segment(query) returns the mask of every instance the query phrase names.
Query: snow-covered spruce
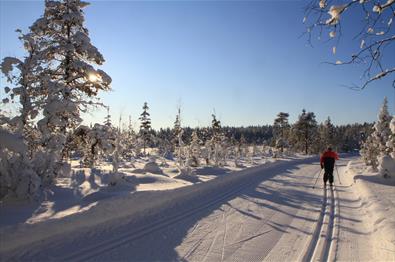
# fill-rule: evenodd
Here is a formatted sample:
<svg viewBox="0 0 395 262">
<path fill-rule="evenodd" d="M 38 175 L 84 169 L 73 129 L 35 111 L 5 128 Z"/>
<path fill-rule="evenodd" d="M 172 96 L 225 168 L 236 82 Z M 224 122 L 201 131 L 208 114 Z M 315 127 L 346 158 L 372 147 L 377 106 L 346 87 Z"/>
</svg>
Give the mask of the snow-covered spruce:
<svg viewBox="0 0 395 262">
<path fill-rule="evenodd" d="M 395 116 L 394 114 L 390 123 L 391 134 L 389 139 L 387 143 L 387 146 L 390 152 L 391 152 L 391 156 L 394 160 L 395 158 Z"/>
<path fill-rule="evenodd" d="M 328 146 L 332 146 L 337 151 L 339 151 L 338 147 L 337 149 L 337 144 L 335 140 L 335 128 L 331 121 L 330 117 L 329 117 L 323 122 L 325 123 L 320 124 L 319 128 L 318 129 L 319 135 L 319 139 L 317 145 L 319 148 L 318 150 L 321 152 L 327 148 Z"/>
<path fill-rule="evenodd" d="M 309 153 L 316 151 L 312 148 L 317 137 L 317 123 L 315 118 L 315 114 L 312 112 L 307 112 L 303 108 L 302 112 L 297 121 L 293 126 L 291 130 L 291 139 L 293 147 L 298 151 L 303 150 L 306 155 Z"/>
<path fill-rule="evenodd" d="M 102 65 L 104 59 L 100 52 L 91 44 L 88 31 L 84 26 L 84 15 L 82 9 L 89 4 L 76 0 L 69 0 L 65 1 L 46 1 L 44 16 L 36 21 L 30 29 L 37 35 L 44 36 L 52 40 L 43 44 L 40 51 L 48 67 L 46 69 L 47 74 L 42 83 L 47 93 L 43 110 L 43 118 L 37 122 L 42 135 L 43 143 L 45 147 L 45 153 L 49 159 L 45 176 L 49 182 L 59 173 L 63 160 L 63 152 L 65 145 L 67 130 L 76 128 L 81 123 L 80 113 L 86 110 L 100 90 L 109 90 L 111 79 L 103 70 L 93 68 L 92 64 Z"/>
<path fill-rule="evenodd" d="M 82 125 L 77 128 L 74 133 L 72 142 L 73 146 L 72 149 L 81 151 L 83 155 L 82 158 L 84 165 L 88 167 L 94 167 L 97 160 L 100 154 L 103 154 L 107 156 L 113 153 L 116 147 L 116 141 L 117 137 L 116 132 L 112 129 L 114 128 L 99 124 L 95 124 L 92 128 Z"/>
<path fill-rule="evenodd" d="M 284 153 L 284 148 L 288 147 L 288 135 L 290 127 L 289 123 L 288 122 L 289 114 L 287 113 L 281 112 L 276 116 L 278 117 L 274 120 L 273 131 L 273 135 L 276 142 L 276 147 L 280 149 L 282 153 L 283 151 Z"/>
<path fill-rule="evenodd" d="M 41 179 L 33 169 L 29 160 L 26 155 L 27 149 L 22 137 L 12 133 L 0 127 L 0 199 L 9 198 L 18 198 L 35 197 L 39 192 L 41 184 Z"/>
<path fill-rule="evenodd" d="M 378 120 L 375 124 L 373 128 L 373 133 L 369 136 L 365 142 L 362 147 L 361 153 L 364 160 L 366 164 L 372 166 L 373 170 L 378 170 L 382 176 L 389 176 L 391 173 L 391 171 L 395 165 L 394 158 L 391 157 L 393 148 L 393 144 L 389 143 L 391 140 L 391 136 L 392 132 L 390 128 L 390 125 L 392 118 L 388 111 L 388 103 L 387 98 L 384 98 L 384 101 L 378 116 Z"/>
<path fill-rule="evenodd" d="M 23 143 L 28 145 L 30 153 L 28 157 L 24 156 L 23 159 L 31 164 L 31 169 L 38 174 L 43 185 L 51 184 L 55 177 L 69 172 L 70 168 L 64 159 L 67 154 L 66 141 L 69 131 L 78 127 L 81 121 L 80 113 L 86 111 L 88 107 L 96 103 L 95 98 L 100 90 L 109 90 L 111 79 L 103 70 L 93 68 L 93 64 L 100 65 L 104 62 L 103 55 L 91 44 L 88 31 L 84 26 L 84 14 L 82 10 L 88 3 L 77 0 L 46 1 L 44 15 L 33 23 L 28 34 L 22 34 L 20 37 L 28 54 L 24 60 L 8 57 L 4 59 L 0 68 L 14 88 L 6 88 L 6 92 L 12 90 L 9 97 L 19 96 L 21 111 L 7 124 L 12 131 L 22 136 Z M 34 138 L 29 130 L 34 130 L 37 135 Z M 26 161 L 23 166 L 30 166 Z M 39 120 L 34 119 L 38 116 L 41 116 Z"/>
<path fill-rule="evenodd" d="M 176 119 L 174 123 L 173 131 L 173 137 L 172 142 L 175 156 L 176 156 L 179 168 L 183 167 L 185 163 L 185 154 L 184 149 L 185 145 L 184 144 L 183 137 L 184 131 L 181 126 L 181 110 L 182 109 L 178 108 L 178 112 L 176 116 Z"/>
<path fill-rule="evenodd" d="M 141 121 L 140 129 L 140 133 L 139 133 L 143 147 L 143 152 L 145 156 L 146 154 L 146 150 L 147 146 L 150 141 L 151 136 L 150 132 L 151 128 L 151 122 L 150 115 L 148 112 L 149 109 L 148 104 L 146 101 L 143 106 L 143 112 L 140 116 L 139 120 Z"/>
<path fill-rule="evenodd" d="M 195 129 L 192 134 L 191 142 L 188 149 L 188 155 L 187 166 L 197 167 L 200 166 L 200 161 L 199 161 L 201 153 L 201 140 L 199 139 L 197 131 Z"/>
</svg>

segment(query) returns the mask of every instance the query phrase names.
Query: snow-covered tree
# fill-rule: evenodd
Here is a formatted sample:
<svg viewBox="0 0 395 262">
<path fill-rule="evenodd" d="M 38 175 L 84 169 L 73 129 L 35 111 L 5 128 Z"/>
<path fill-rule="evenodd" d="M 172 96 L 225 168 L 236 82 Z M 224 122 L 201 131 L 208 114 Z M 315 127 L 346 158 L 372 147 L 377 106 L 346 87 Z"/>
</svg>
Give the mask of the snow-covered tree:
<svg viewBox="0 0 395 262">
<path fill-rule="evenodd" d="M 306 155 L 311 151 L 311 147 L 315 140 L 317 135 L 317 123 L 315 119 L 315 114 L 312 112 L 307 112 L 303 108 L 302 112 L 297 121 L 292 128 L 292 133 L 294 141 L 294 146 L 298 149 L 303 149 Z"/>
<path fill-rule="evenodd" d="M 40 79 L 42 72 L 40 64 L 40 56 L 38 52 L 40 48 L 40 44 L 41 38 L 35 36 L 31 33 L 23 34 L 19 29 L 16 31 L 20 33 L 19 39 L 23 42 L 24 49 L 28 53 L 22 60 L 14 57 L 5 57 L 0 66 L 2 73 L 11 87 L 7 86 L 3 89 L 8 97 L 7 97 L 2 100 L 3 104 L 7 104 L 14 101 L 18 98 L 19 110 L 18 114 L 8 122 L 9 127 L 13 129 L 13 131 L 21 135 L 27 147 L 29 159 L 33 158 L 33 154 L 37 147 L 37 142 L 39 139 L 39 135 L 36 128 L 33 124 L 33 122 L 42 108 L 42 101 L 45 94 L 40 91 Z"/>
<path fill-rule="evenodd" d="M 0 195 L 0 199 L 9 198 L 20 198 L 35 197 L 39 192 L 41 184 L 41 179 L 31 166 L 31 161 L 26 157 L 27 147 L 22 136 L 14 134 L 8 130 L 2 127 L 4 123 L 7 119 L 2 116 L 0 120 Z"/>
<path fill-rule="evenodd" d="M 183 158 L 185 158 L 183 150 L 184 148 L 184 144 L 183 137 L 184 131 L 181 126 L 181 110 L 179 107 L 178 110 L 174 124 L 173 131 L 172 129 L 173 136 L 172 143 L 174 148 L 175 156 L 177 157 L 177 161 L 180 167 L 182 167 L 184 162 Z"/>
<path fill-rule="evenodd" d="M 354 32 L 353 37 L 345 37 L 353 40 L 355 45 L 354 51 L 347 54 L 347 57 L 334 59 L 333 65 L 343 65 L 356 64 L 365 66 L 362 77 L 363 81 L 361 85 L 354 87 L 363 89 L 372 82 L 387 77 L 391 77 L 395 72 L 395 59 L 393 59 L 393 46 L 395 42 L 395 36 L 393 28 L 395 1 L 393 0 L 372 1 L 362 0 L 336 1 L 324 0 L 312 0 L 306 8 L 306 15 L 303 21 L 306 25 L 306 32 L 309 44 L 315 39 L 319 39 L 326 42 L 333 42 L 332 52 L 336 56 L 336 47 L 341 41 L 342 35 Z M 395 79 L 392 84 L 395 86 Z M 343 20 L 348 22 L 343 24 Z"/>
<path fill-rule="evenodd" d="M 388 147 L 387 146 L 387 141 L 391 134 L 390 125 L 392 118 L 388 111 L 388 102 L 387 98 L 384 98 L 384 101 L 379 113 L 378 117 L 378 121 L 375 123 L 374 128 L 373 136 L 375 141 L 375 143 L 379 150 L 381 155 L 389 155 L 390 152 Z"/>
<path fill-rule="evenodd" d="M 123 135 L 121 127 L 122 125 L 122 117 L 120 114 L 118 128 L 112 128 L 110 127 L 112 132 L 113 138 L 113 142 L 114 148 L 112 156 L 113 173 L 118 173 L 119 166 L 123 153 L 125 146 L 121 141 L 123 140 Z"/>
<path fill-rule="evenodd" d="M 391 157 L 395 160 L 395 116 L 394 114 L 390 123 L 391 134 L 388 140 L 387 145 L 388 148 L 391 153 Z"/>
<path fill-rule="evenodd" d="M 378 170 L 384 177 L 390 176 L 390 171 L 395 170 L 395 160 L 390 157 L 391 153 L 391 147 L 388 143 L 390 140 L 392 132 L 390 128 L 390 125 L 392 118 L 388 111 L 388 103 L 387 98 L 385 98 L 382 106 L 378 116 L 378 120 L 374 126 L 374 131 L 372 135 L 374 141 L 374 145 L 378 150 L 379 153 L 377 157 Z"/>
<path fill-rule="evenodd" d="M 103 57 L 90 42 L 88 31 L 84 26 L 84 14 L 82 9 L 89 4 L 76 0 L 45 1 L 45 9 L 43 17 L 39 18 L 30 28 L 30 32 L 20 36 L 29 55 L 24 61 L 14 58 L 5 58 L 2 64 L 2 72 L 8 77 L 15 67 L 19 70 L 18 78 L 13 78 L 18 84 L 12 91 L 11 96 L 19 96 L 22 110 L 17 117 L 21 127 L 34 120 L 34 128 L 39 134 L 38 139 L 34 140 L 36 151 L 30 157 L 33 168 L 39 175 L 44 185 L 51 183 L 55 176 L 64 174 L 71 169 L 64 159 L 67 149 L 65 145 L 68 133 L 81 123 L 80 113 L 85 111 L 92 105 L 96 104 L 95 98 L 100 90 L 108 90 L 112 79 L 103 71 L 92 66 L 101 65 L 104 61 Z M 25 143 L 29 144 L 29 138 L 24 131 L 23 138 Z M 40 116 L 40 120 L 35 120 L 36 116 Z"/>
<path fill-rule="evenodd" d="M 122 142 L 124 147 L 123 154 L 123 158 L 129 160 L 134 156 L 134 152 L 137 140 L 135 131 L 133 130 L 132 119 L 131 121 L 131 116 L 129 116 L 129 122 L 126 130 L 122 135 Z"/>
<path fill-rule="evenodd" d="M 211 155 L 214 161 L 216 167 L 220 164 L 221 156 L 223 148 L 222 147 L 223 141 L 221 123 L 220 121 L 216 119 L 216 115 L 212 114 L 213 119 L 211 129 L 212 127 L 212 134 L 210 146 L 211 148 Z"/>
<path fill-rule="evenodd" d="M 200 161 L 199 160 L 201 152 L 201 146 L 200 148 L 201 142 L 198 135 L 198 134 L 196 130 L 194 130 L 192 134 L 191 142 L 189 146 L 189 150 L 188 165 L 190 166 L 194 166 L 196 167 L 200 165 Z"/>
<path fill-rule="evenodd" d="M 181 121 L 181 110 L 179 107 L 178 110 L 176 117 L 176 121 L 175 119 L 173 130 L 172 129 L 173 135 L 173 139 L 174 147 L 177 147 L 179 145 L 180 137 L 180 133 L 182 132 Z M 182 140 L 182 137 L 181 138 Z"/>
<path fill-rule="evenodd" d="M 109 113 L 110 108 L 108 106 L 107 108 L 107 114 L 105 118 L 104 125 L 109 126 L 107 127 L 111 127 L 112 125 L 110 111 Z"/>
<path fill-rule="evenodd" d="M 335 127 L 332 123 L 330 117 L 329 117 L 323 122 L 325 123 L 320 124 L 319 128 L 318 129 L 319 135 L 319 139 L 317 142 L 317 150 L 320 151 L 325 150 L 327 147 L 332 146 L 330 147 L 335 147 L 337 143 L 336 144 L 335 138 L 336 140 L 336 134 Z"/>
<path fill-rule="evenodd" d="M 248 156 L 249 150 L 248 145 L 246 139 L 244 135 L 243 135 L 240 137 L 240 141 L 238 145 L 238 149 L 240 157 L 240 158 L 244 158 Z"/>
<path fill-rule="evenodd" d="M 143 149 L 144 155 L 146 155 L 146 151 L 147 143 L 149 143 L 150 139 L 151 122 L 150 115 L 148 112 L 149 108 L 147 102 L 145 102 L 143 106 L 143 112 L 140 116 L 139 120 L 141 121 L 140 128 L 140 135 L 143 141 Z"/>
<path fill-rule="evenodd" d="M 74 146 L 73 149 L 76 150 L 80 150 L 83 154 L 83 161 L 84 165 L 93 168 L 98 158 L 101 153 L 108 156 L 112 154 L 116 147 L 116 134 L 112 128 L 105 125 L 95 124 L 92 128 L 82 125 L 77 128 L 74 133 L 72 142 Z"/>
<path fill-rule="evenodd" d="M 34 34 L 46 38 L 40 47 L 40 52 L 45 68 L 45 75 L 41 77 L 41 83 L 45 93 L 45 104 L 43 108 L 42 117 L 37 124 L 42 136 L 47 162 L 45 180 L 50 180 L 59 173 L 64 165 L 62 154 L 65 145 L 67 130 L 75 128 L 81 123 L 80 113 L 86 111 L 89 106 L 93 104 L 95 98 L 100 90 L 109 90 L 111 79 L 103 70 L 93 68 L 92 64 L 101 65 L 104 61 L 102 54 L 91 43 L 87 30 L 84 26 L 84 14 L 82 10 L 88 3 L 77 0 L 65 0 L 61 1 L 46 1 L 44 16 L 36 21 L 30 28 Z"/>
<path fill-rule="evenodd" d="M 360 151 L 362 158 L 364 161 L 366 165 L 372 166 L 373 169 L 376 170 L 378 165 L 378 161 L 377 159 L 380 153 L 378 148 L 375 144 L 374 137 L 371 135 L 370 135 L 363 144 Z"/>
<path fill-rule="evenodd" d="M 284 147 L 288 146 L 287 136 L 290 126 L 288 122 L 289 113 L 280 112 L 277 116 L 277 117 L 274 121 L 273 129 L 274 133 L 274 138 L 276 142 L 276 148 L 280 148 L 281 152 L 284 152 Z"/>
<path fill-rule="evenodd" d="M 392 162 L 389 160 L 391 152 L 391 144 L 387 142 L 390 142 L 392 132 L 390 128 L 390 125 L 392 118 L 388 111 L 388 104 L 386 97 L 381 108 L 378 117 L 378 121 L 374 125 L 373 129 L 373 133 L 368 137 L 362 147 L 361 152 L 362 157 L 367 165 L 371 165 L 374 170 L 379 169 L 379 171 L 383 169 L 382 164 L 383 166 L 384 161 L 386 163 Z"/>
</svg>

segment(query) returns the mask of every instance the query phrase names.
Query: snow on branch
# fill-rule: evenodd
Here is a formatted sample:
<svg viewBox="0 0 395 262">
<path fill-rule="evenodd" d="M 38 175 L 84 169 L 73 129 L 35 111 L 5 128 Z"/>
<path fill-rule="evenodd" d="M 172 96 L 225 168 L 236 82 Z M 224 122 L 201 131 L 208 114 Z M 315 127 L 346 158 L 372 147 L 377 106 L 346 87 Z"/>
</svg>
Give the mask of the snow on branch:
<svg viewBox="0 0 395 262">
<path fill-rule="evenodd" d="M 356 42 L 355 46 L 360 48 L 355 53 L 350 55 L 351 59 L 335 59 L 336 62 L 327 62 L 330 64 L 337 65 L 360 64 L 366 66 L 362 74 L 362 84 L 358 86 L 358 89 L 363 89 L 373 82 L 388 76 L 394 73 L 395 61 L 392 56 L 395 52 L 395 36 L 393 22 L 395 15 L 395 0 L 388 0 L 384 3 L 362 0 L 341 1 L 329 0 L 312 0 L 306 8 L 303 23 L 306 24 L 306 30 L 301 36 L 307 36 L 307 43 L 312 46 L 313 40 L 316 36 L 318 40 L 333 41 L 335 42 L 332 48 L 332 53 L 336 56 L 337 47 L 343 36 L 342 27 L 342 21 L 346 20 L 350 21 L 354 25 L 358 25 L 359 27 L 355 36 L 351 37 L 351 40 Z M 392 85 L 395 87 L 395 80 Z"/>
</svg>

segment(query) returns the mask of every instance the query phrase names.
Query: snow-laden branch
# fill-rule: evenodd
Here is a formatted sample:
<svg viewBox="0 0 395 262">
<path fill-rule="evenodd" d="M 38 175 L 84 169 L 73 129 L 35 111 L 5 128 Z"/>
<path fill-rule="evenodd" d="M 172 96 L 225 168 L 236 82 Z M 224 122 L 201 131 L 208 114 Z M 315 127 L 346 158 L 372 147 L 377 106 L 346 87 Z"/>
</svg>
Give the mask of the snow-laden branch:
<svg viewBox="0 0 395 262">
<path fill-rule="evenodd" d="M 341 5 L 335 5 L 335 1 L 319 0 L 313 0 L 306 8 L 306 14 L 303 23 L 306 23 L 306 32 L 302 35 L 307 35 L 307 42 L 312 45 L 313 34 L 317 32 L 319 41 L 324 37 L 324 32 L 328 33 L 326 41 L 337 41 L 332 48 L 332 52 L 335 56 L 337 52 L 337 46 L 341 40 L 342 36 L 342 21 L 348 19 L 354 19 L 353 24 L 354 28 L 359 22 L 360 28 L 356 36 L 354 36 L 353 41 L 359 41 L 358 45 L 360 50 L 351 55 L 351 59 L 336 59 L 336 62 L 326 62 L 329 64 L 339 65 L 360 64 L 365 64 L 366 67 L 362 75 L 365 81 L 359 88 L 362 89 L 372 82 L 393 73 L 394 61 L 391 57 L 394 51 L 393 45 L 395 40 L 395 35 L 393 35 L 393 21 L 395 17 L 395 0 L 388 0 L 384 3 L 362 0 L 356 0 L 348 1 Z M 363 15 L 359 20 L 357 17 L 358 13 Z"/>
</svg>

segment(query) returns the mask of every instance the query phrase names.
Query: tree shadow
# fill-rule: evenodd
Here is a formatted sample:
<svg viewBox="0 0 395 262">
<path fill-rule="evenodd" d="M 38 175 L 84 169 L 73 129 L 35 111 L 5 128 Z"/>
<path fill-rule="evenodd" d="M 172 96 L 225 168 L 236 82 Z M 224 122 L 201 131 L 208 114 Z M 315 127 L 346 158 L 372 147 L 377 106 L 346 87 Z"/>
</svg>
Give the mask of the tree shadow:
<svg viewBox="0 0 395 262">
<path fill-rule="evenodd" d="M 83 209 L 96 202 L 130 193 L 135 191 L 139 181 L 135 179 L 132 181 L 120 180 L 120 184 L 113 186 L 109 185 L 110 178 L 110 174 L 103 174 L 101 170 L 93 169 L 90 174 L 86 175 L 83 170 L 79 170 L 74 173 L 72 177 L 72 185 L 68 187 L 64 187 L 59 185 L 53 185 L 43 191 L 45 192 L 36 200 L 28 200 L 14 201 L 1 204 L 1 212 L 8 215 L 0 215 L 0 223 L 1 227 L 13 226 L 25 223 L 37 223 L 48 219 L 59 218 L 59 216 L 66 216 L 79 210 Z M 79 187 L 85 183 L 93 192 L 86 195 L 81 193 Z M 121 177 L 128 177 L 123 173 L 117 173 Z M 60 215 L 63 211 L 64 213 Z"/>
<path fill-rule="evenodd" d="M 203 175 L 216 176 L 220 176 L 228 174 L 233 171 L 232 170 L 227 168 L 221 167 L 217 167 L 207 166 L 205 167 L 198 168 L 193 172 L 197 175 Z"/>
<path fill-rule="evenodd" d="M 358 175 L 354 176 L 354 181 L 358 180 L 358 179 L 372 183 L 381 185 L 395 187 L 395 179 L 390 177 L 391 178 L 385 178 L 380 175 L 374 175 L 370 176 L 364 175 Z"/>
<path fill-rule="evenodd" d="M 111 223 L 111 230 L 104 226 L 83 229 L 78 232 L 78 243 L 84 243 L 85 248 L 77 247 L 72 237 L 62 240 L 61 253 L 58 246 L 47 243 L 45 252 L 48 257 L 59 258 L 59 254 L 65 254 L 69 251 L 74 252 L 78 251 L 84 254 L 95 253 L 86 260 L 110 260 L 157 261 L 186 261 L 176 249 L 201 220 L 219 211 L 224 204 L 232 206 L 229 201 L 238 198 L 247 199 L 264 208 L 282 213 L 292 218 L 308 220 L 314 223 L 314 219 L 307 219 L 297 214 L 298 210 L 311 208 L 311 212 L 319 212 L 322 196 L 318 194 L 307 192 L 303 187 L 299 190 L 291 189 L 278 190 L 265 186 L 265 182 L 271 182 L 272 177 L 290 174 L 295 170 L 288 165 L 276 165 L 264 168 L 251 168 L 249 172 L 254 172 L 246 178 L 241 175 L 225 188 L 216 179 L 206 183 L 194 185 L 198 188 L 210 184 L 217 185 L 215 189 L 199 194 L 193 194 L 179 201 L 160 207 L 156 210 L 139 218 L 134 216 L 132 220 L 125 218 L 118 224 Z M 258 220 L 262 219 L 256 214 L 233 206 L 236 211 L 244 216 Z M 176 192 L 190 189 L 182 188 L 171 192 L 149 192 L 160 197 L 167 198 Z M 271 227 L 276 230 L 287 232 L 288 224 L 275 223 L 271 222 Z M 238 191 L 241 182 L 247 178 L 250 184 L 247 188 Z M 111 244 L 117 244 L 117 252 L 112 252 Z M 96 246 L 103 241 L 107 243 L 99 247 Z M 35 257 L 34 259 L 39 260 L 46 257 Z M 141 193 L 141 200 L 144 200 L 144 193 Z M 308 163 L 308 161 L 302 161 L 297 164 Z M 91 231 L 96 232 L 92 237 Z M 264 241 L 272 241 L 265 238 Z M 304 206 L 308 203 L 309 207 Z"/>
</svg>

